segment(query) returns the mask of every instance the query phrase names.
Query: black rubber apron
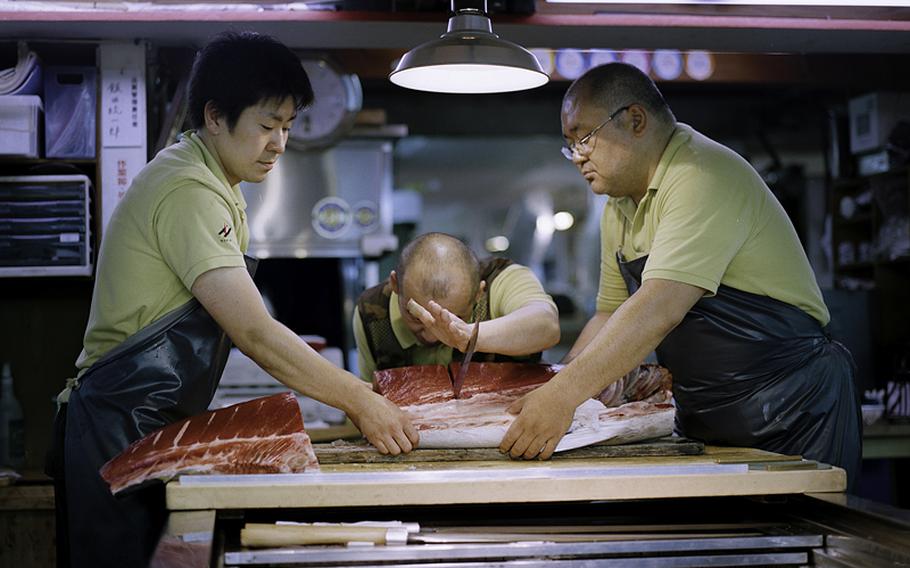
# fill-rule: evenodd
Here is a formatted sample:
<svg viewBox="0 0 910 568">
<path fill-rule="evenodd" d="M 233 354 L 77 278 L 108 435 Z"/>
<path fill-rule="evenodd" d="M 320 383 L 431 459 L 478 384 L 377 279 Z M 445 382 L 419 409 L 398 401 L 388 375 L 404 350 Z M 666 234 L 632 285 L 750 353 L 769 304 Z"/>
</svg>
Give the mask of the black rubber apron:
<svg viewBox="0 0 910 568">
<path fill-rule="evenodd" d="M 853 382 L 854 364 L 850 351 L 827 335 L 816 320 L 800 309 L 784 302 L 721 285 L 715 296 L 702 298 L 688 312 L 681 323 L 666 336 L 656 350 L 658 361 L 672 372 L 676 414 L 676 428 L 682 435 L 713 444 L 752 447 L 790 455 L 796 455 L 841 467 L 847 471 L 849 486 L 853 485 L 860 466 L 862 446 L 860 409 Z M 639 289 L 647 256 L 626 262 L 618 251 L 615 258 L 630 295 Z"/>
<path fill-rule="evenodd" d="M 205 411 L 212 400 L 231 348 L 230 339 L 196 299 L 192 300 L 132 336 L 97 361 L 80 378 L 65 407 L 64 469 L 70 555 L 74 567 L 101 566 L 142 567 L 148 564 L 166 520 L 163 484 L 157 482 L 114 498 L 98 472 L 102 465 L 125 449 L 129 444 L 168 424 Z M 254 274 L 257 261 L 246 257 L 247 269 Z"/>
</svg>

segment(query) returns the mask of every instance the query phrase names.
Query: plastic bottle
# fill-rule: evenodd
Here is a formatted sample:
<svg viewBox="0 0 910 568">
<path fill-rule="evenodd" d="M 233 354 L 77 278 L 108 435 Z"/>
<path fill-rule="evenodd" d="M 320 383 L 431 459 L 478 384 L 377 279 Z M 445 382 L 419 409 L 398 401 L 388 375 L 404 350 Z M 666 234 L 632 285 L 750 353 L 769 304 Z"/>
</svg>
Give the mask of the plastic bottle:
<svg viewBox="0 0 910 568">
<path fill-rule="evenodd" d="M 13 380 L 9 364 L 4 362 L 0 379 L 0 464 L 15 468 L 23 467 L 25 460 L 25 443 L 24 420 L 21 406 L 13 391 Z"/>
</svg>

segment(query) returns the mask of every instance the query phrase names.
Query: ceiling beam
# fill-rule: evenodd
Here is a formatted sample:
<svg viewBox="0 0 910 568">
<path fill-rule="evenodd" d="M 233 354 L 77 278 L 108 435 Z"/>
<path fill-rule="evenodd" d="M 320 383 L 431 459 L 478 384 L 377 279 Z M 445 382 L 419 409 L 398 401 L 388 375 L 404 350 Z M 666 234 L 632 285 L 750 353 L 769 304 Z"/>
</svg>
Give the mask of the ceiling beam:
<svg viewBox="0 0 910 568">
<path fill-rule="evenodd" d="M 732 16 L 655 13 L 539 14 L 528 16 L 494 15 L 494 31 L 503 37 L 527 47 L 641 49 L 701 49 L 719 52 L 770 53 L 910 53 L 910 19 Z M 445 28 L 444 15 L 429 13 L 262 10 L 221 10 L 214 8 L 209 10 L 158 9 L 149 11 L 97 10 L 0 11 L 0 36 L 11 39 L 149 39 L 163 45 L 202 45 L 208 37 L 226 28 L 251 29 L 272 35 L 292 47 L 302 49 L 406 49 L 439 36 Z"/>
</svg>

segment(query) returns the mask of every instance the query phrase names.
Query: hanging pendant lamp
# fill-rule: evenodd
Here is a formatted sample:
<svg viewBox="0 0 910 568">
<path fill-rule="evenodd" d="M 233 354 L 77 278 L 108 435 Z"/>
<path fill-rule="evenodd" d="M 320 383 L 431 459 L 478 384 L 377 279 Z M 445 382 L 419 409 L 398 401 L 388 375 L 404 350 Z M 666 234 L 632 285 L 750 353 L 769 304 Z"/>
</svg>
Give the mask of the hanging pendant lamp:
<svg viewBox="0 0 910 568">
<path fill-rule="evenodd" d="M 394 84 L 407 88 L 424 91 L 447 93 L 497 93 L 532 89 L 546 84 L 549 79 L 532 53 L 519 45 L 500 38 L 492 32 L 492 24 L 486 13 L 486 0 L 483 1 L 483 9 L 473 8 L 456 8 L 456 0 L 452 0 L 452 15 L 449 19 L 447 32 L 438 39 L 424 43 L 407 52 L 401 59 L 389 78 Z"/>
</svg>

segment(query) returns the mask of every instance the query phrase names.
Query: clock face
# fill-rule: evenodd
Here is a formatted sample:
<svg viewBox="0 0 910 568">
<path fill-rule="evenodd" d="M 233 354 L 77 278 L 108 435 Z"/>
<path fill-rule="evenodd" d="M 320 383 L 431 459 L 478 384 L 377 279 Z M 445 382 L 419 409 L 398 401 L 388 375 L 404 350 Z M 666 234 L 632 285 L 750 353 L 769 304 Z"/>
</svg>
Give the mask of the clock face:
<svg viewBox="0 0 910 568">
<path fill-rule="evenodd" d="M 299 112 L 290 131 L 290 143 L 307 147 L 326 146 L 336 141 L 346 133 L 353 124 L 354 120 L 362 105 L 362 93 L 359 80 L 356 75 L 343 73 L 326 60 L 319 59 L 303 59 L 302 64 L 307 74 L 316 98 L 310 107 Z"/>
</svg>

